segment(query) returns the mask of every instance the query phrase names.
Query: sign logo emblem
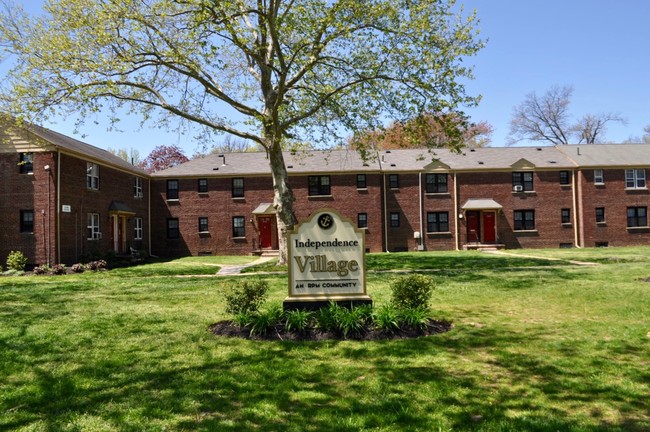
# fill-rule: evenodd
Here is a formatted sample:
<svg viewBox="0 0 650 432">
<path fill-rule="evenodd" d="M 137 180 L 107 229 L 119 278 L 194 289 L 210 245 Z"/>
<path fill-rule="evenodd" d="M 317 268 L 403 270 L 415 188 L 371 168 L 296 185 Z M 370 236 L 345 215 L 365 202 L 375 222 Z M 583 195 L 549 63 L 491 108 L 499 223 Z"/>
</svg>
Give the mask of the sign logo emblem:
<svg viewBox="0 0 650 432">
<path fill-rule="evenodd" d="M 328 229 L 332 227 L 334 222 L 332 216 L 326 213 L 323 213 L 318 219 L 318 225 L 323 229 Z"/>
</svg>

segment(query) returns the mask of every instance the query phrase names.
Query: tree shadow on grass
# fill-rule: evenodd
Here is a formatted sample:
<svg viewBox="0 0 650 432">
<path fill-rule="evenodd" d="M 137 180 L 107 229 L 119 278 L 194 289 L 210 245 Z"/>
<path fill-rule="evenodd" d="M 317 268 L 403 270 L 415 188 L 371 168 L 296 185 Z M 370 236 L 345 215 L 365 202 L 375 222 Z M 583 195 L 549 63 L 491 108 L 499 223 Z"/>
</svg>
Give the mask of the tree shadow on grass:
<svg viewBox="0 0 650 432">
<path fill-rule="evenodd" d="M 605 383 L 596 378 L 589 359 L 574 358 L 573 352 L 551 358 L 517 351 L 529 341 L 543 336 L 542 332 L 511 333 L 485 328 L 464 328 L 441 336 L 374 342 L 254 342 L 214 337 L 212 347 L 207 343 L 194 348 L 194 364 L 157 363 L 144 352 L 132 352 L 132 357 L 121 361 L 93 361 L 71 370 L 35 366 L 36 382 L 24 383 L 32 391 L 5 395 L 0 406 L 5 416 L 0 425 L 8 430 L 37 424 L 46 431 L 73 430 L 83 418 L 101 419 L 104 425 L 117 430 L 179 430 L 352 431 L 367 429 L 407 430 L 574 431 L 647 431 L 647 386 L 630 387 L 614 381 Z M 623 419 L 616 424 L 599 417 L 598 406 L 608 406 L 620 412 Z M 579 414 L 581 407 L 592 407 L 588 414 Z M 481 355 L 487 356 L 482 363 L 476 360 Z"/>
</svg>

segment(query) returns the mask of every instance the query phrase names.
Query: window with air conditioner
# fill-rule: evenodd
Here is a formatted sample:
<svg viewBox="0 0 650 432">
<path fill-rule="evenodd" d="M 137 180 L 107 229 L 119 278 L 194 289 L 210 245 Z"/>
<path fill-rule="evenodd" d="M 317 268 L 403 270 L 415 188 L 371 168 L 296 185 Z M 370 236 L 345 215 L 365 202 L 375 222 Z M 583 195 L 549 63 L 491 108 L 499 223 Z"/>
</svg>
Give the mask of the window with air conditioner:
<svg viewBox="0 0 650 432">
<path fill-rule="evenodd" d="M 99 213 L 87 213 L 87 240 L 100 240 L 102 237 L 100 230 L 100 217 Z"/>
<path fill-rule="evenodd" d="M 512 172 L 512 183 L 513 191 L 518 192 L 525 192 L 534 191 L 533 176 L 533 172 Z"/>
</svg>

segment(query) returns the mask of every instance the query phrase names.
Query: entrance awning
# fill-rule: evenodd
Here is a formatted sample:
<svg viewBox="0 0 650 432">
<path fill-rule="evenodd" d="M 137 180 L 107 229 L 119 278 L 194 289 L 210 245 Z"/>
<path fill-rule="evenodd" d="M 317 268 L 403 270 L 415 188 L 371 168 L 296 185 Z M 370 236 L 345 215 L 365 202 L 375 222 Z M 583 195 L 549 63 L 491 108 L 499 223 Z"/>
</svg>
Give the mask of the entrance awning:
<svg viewBox="0 0 650 432">
<path fill-rule="evenodd" d="M 466 203 L 462 206 L 462 210 L 499 210 L 503 208 L 500 204 L 492 199 L 468 199 Z"/>
<path fill-rule="evenodd" d="M 276 214 L 276 210 L 273 206 L 273 203 L 261 203 L 254 209 L 252 213 L 256 215 L 261 214 L 261 215 L 268 214 Z"/>
<path fill-rule="evenodd" d="M 110 204 L 108 210 L 109 214 L 135 215 L 137 213 L 131 209 L 128 205 L 121 201 L 114 200 Z"/>
</svg>

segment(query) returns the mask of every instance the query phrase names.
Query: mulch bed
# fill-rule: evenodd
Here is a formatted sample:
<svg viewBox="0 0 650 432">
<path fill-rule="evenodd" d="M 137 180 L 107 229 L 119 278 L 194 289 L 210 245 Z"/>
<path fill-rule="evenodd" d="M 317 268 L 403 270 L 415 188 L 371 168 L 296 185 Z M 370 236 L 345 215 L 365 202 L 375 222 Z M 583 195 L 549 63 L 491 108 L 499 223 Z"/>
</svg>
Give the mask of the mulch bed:
<svg viewBox="0 0 650 432">
<path fill-rule="evenodd" d="M 394 333 L 385 332 L 369 328 L 359 334 L 343 337 L 343 335 L 328 332 L 324 332 L 317 329 L 309 329 L 302 333 L 290 332 L 285 329 L 284 324 L 277 324 L 274 329 L 263 335 L 250 335 L 250 327 L 241 327 L 236 325 L 231 321 L 222 321 L 209 326 L 209 331 L 218 336 L 233 337 L 252 340 L 271 340 L 308 341 L 339 340 L 375 340 L 398 339 L 414 338 L 444 333 L 450 331 L 453 327 L 453 323 L 446 321 L 441 321 L 430 319 L 428 325 L 423 329 L 402 329 Z"/>
</svg>

